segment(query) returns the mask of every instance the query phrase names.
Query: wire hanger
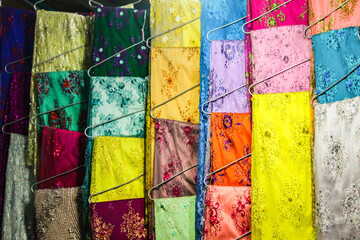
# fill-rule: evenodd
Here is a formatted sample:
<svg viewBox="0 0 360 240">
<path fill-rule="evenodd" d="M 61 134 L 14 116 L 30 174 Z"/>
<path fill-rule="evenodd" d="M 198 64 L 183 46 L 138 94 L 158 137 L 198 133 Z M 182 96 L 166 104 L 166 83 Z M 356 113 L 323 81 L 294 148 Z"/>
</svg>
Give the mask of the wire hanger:
<svg viewBox="0 0 360 240">
<path fill-rule="evenodd" d="M 5 129 L 6 127 L 18 122 L 22 121 L 30 117 L 28 116 L 30 115 L 23 117 L 8 123 L 4 124 L 2 127 L 2 132 L 5 134 L 9 135 L 11 134 L 10 132 L 6 132 Z"/>
<path fill-rule="evenodd" d="M 331 14 L 339 9 L 350 1 L 351 0 L 346 0 L 346 1 L 336 8 L 323 17 L 318 20 L 317 21 L 310 25 L 306 28 L 305 29 L 303 33 L 304 37 L 308 39 L 311 39 L 311 35 L 309 38 L 307 35 L 307 31 L 313 26 L 323 20 Z"/>
<path fill-rule="evenodd" d="M 34 194 L 34 188 L 35 186 L 40 184 L 51 180 L 55 178 L 63 176 L 75 171 L 85 166 L 84 164 L 82 165 L 81 165 L 70 170 L 51 177 L 44 180 L 39 181 L 34 183 L 34 184 L 31 185 L 31 190 Z"/>
<path fill-rule="evenodd" d="M 95 8 L 99 7 L 103 7 L 103 5 L 102 4 L 98 2 L 93 0 L 89 0 L 88 3 L 90 7 Z M 93 3 L 95 4 L 97 5 L 93 5 Z"/>
<path fill-rule="evenodd" d="M 201 109 L 204 114 L 211 115 L 211 112 L 206 112 L 204 109 L 205 104 L 206 104 L 219 100 L 219 99 L 224 97 L 244 87 L 246 87 L 246 84 L 242 85 L 234 89 L 219 96 L 205 102 L 201 105 Z"/>
<path fill-rule="evenodd" d="M 151 188 L 148 192 L 148 198 L 153 201 L 155 200 L 151 197 L 151 192 L 156 189 L 157 189 L 161 186 L 172 180 L 180 175 L 181 175 L 185 172 L 192 169 L 193 168 L 197 166 L 197 164 L 193 165 L 186 169 L 176 174 L 167 180 Z"/>
<path fill-rule="evenodd" d="M 16 64 L 16 63 L 24 61 L 32 58 L 34 56 L 32 55 L 30 56 L 28 56 L 24 58 L 14 61 L 10 62 L 5 65 L 4 70 L 7 74 L 12 74 L 7 68 L 11 65 Z"/>
<path fill-rule="evenodd" d="M 88 201 L 89 204 L 91 204 L 91 198 L 92 198 L 98 195 L 105 193 L 109 191 L 114 190 L 118 188 L 128 184 L 134 181 L 143 176 L 145 175 L 143 174 L 140 175 L 131 180 L 127 182 L 114 187 L 108 189 L 97 193 L 95 193 L 89 196 Z"/>
<path fill-rule="evenodd" d="M 297 63 L 296 64 L 289 67 L 276 73 L 275 74 L 260 81 L 256 82 L 252 84 L 248 87 L 248 90 L 251 96 L 253 96 L 254 93 L 251 90 L 254 86 L 264 82 L 280 74 L 289 70 L 308 61 L 310 61 L 310 57 L 309 59 L 307 59 L 301 62 Z"/>
<path fill-rule="evenodd" d="M 238 240 L 250 234 L 251 234 L 252 231 L 250 230 L 251 231 L 247 232 L 239 237 L 234 240 Z"/>
<path fill-rule="evenodd" d="M 33 7 L 35 11 L 41 10 L 37 8 L 37 5 L 43 2 L 45 2 L 45 0 L 39 0 L 39 1 L 33 4 Z"/>
<path fill-rule="evenodd" d="M 250 20 L 251 21 L 245 22 L 242 26 L 242 30 L 245 34 L 249 34 L 251 32 L 246 32 L 244 28 L 246 25 L 255 21 L 272 12 L 276 10 L 282 6 L 286 5 L 286 4 L 291 2 L 292 1 L 294 0 L 290 0 L 288 1 L 283 3 L 275 7 L 259 16 L 255 18 Z"/>
<path fill-rule="evenodd" d="M 209 39 L 210 32 L 211 33 L 215 31 L 219 30 L 226 27 L 241 21 L 247 18 L 245 17 L 247 16 L 243 17 L 234 21 L 224 25 L 216 28 L 208 32 L 206 36 L 208 41 L 211 42 L 213 41 Z"/>
</svg>

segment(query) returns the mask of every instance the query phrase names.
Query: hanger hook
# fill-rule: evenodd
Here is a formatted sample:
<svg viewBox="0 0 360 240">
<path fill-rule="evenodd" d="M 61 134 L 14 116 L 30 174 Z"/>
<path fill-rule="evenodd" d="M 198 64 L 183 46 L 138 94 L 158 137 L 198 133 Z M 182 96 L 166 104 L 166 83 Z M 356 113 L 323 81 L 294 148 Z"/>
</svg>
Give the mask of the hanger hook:
<svg viewBox="0 0 360 240">
<path fill-rule="evenodd" d="M 95 8 L 99 7 L 103 7 L 103 5 L 99 2 L 93 0 L 89 0 L 88 3 L 90 7 Z M 93 5 L 94 2 L 96 5 Z"/>
<path fill-rule="evenodd" d="M 41 10 L 37 8 L 37 5 L 43 2 L 45 2 L 45 0 L 41 0 L 37 2 L 33 5 L 35 11 Z"/>
<path fill-rule="evenodd" d="M 210 33 L 211 33 L 218 30 L 226 27 L 236 23 L 238 22 L 246 19 L 246 15 L 245 17 L 243 17 L 234 21 L 219 27 L 212 30 L 208 32 L 206 36 L 208 41 L 211 43 L 213 41 L 209 39 L 209 37 Z"/>
<path fill-rule="evenodd" d="M 19 62 L 24 61 L 33 57 L 32 55 L 30 56 L 28 56 L 24 58 L 10 62 L 5 65 L 4 70 L 6 73 L 10 75 L 11 74 L 12 74 L 8 69 L 9 66 Z"/>
<path fill-rule="evenodd" d="M 30 117 L 28 116 L 30 115 L 23 117 L 8 123 L 4 124 L 2 127 L 2 132 L 5 134 L 10 135 L 11 133 L 5 131 L 5 128 L 8 126 L 13 124 L 24 120 Z"/>
</svg>

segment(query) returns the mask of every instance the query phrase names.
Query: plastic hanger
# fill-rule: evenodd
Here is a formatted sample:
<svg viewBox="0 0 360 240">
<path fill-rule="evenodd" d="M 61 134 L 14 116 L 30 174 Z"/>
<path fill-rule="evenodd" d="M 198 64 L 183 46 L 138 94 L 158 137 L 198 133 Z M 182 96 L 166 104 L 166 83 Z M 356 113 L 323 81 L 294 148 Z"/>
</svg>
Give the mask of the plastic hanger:
<svg viewBox="0 0 360 240">
<path fill-rule="evenodd" d="M 310 57 L 309 59 L 307 59 L 301 62 L 297 63 L 296 64 L 289 67 L 276 73 L 275 74 L 260 81 L 254 83 L 249 86 L 248 90 L 251 96 L 253 96 L 254 93 L 251 90 L 254 86 L 266 81 L 280 74 L 289 70 L 308 61 L 310 61 Z"/>
<path fill-rule="evenodd" d="M 250 32 L 246 32 L 244 28 L 246 25 L 255 21 L 272 12 L 276 10 L 282 6 L 283 6 L 289 3 L 294 0 L 290 0 L 288 1 L 283 3 L 275 7 L 259 16 L 255 18 L 250 20 L 251 21 L 245 22 L 242 26 L 242 31 L 247 34 L 251 33 Z"/>
<path fill-rule="evenodd" d="M 34 56 L 30 55 L 32 56 L 28 56 L 24 58 L 14 61 L 10 62 L 5 65 L 4 70 L 7 74 L 12 74 L 8 69 L 9 66 L 19 62 L 21 62 L 32 58 Z"/>
<path fill-rule="evenodd" d="M 30 115 L 23 117 L 8 123 L 4 124 L 2 127 L 2 132 L 5 134 L 9 135 L 11 134 L 10 132 L 6 132 L 5 129 L 6 127 L 18 122 L 22 121 L 30 117 L 28 116 Z"/>
<path fill-rule="evenodd" d="M 317 21 L 310 25 L 306 28 L 305 29 L 303 33 L 304 37 L 308 39 L 310 39 L 312 38 L 307 36 L 307 31 L 313 26 L 323 20 L 331 14 L 339 9 L 350 1 L 351 0 L 348 0 L 346 1 L 336 8 L 323 17 L 318 20 Z"/>
<path fill-rule="evenodd" d="M 127 182 L 114 187 L 108 189 L 97 193 L 95 193 L 89 196 L 88 201 L 89 204 L 91 204 L 91 198 L 98 195 L 105 193 L 109 191 L 114 190 L 118 188 L 128 184 L 134 181 L 143 176 L 145 175 L 143 174 L 140 175 L 131 180 Z"/>
<path fill-rule="evenodd" d="M 234 240 L 238 240 L 250 234 L 251 234 L 252 231 L 250 230 L 251 231 L 247 232 L 239 237 Z"/>
<path fill-rule="evenodd" d="M 176 174 L 167 180 L 151 188 L 148 192 L 148 198 L 153 201 L 155 200 L 151 197 L 151 192 L 156 189 L 157 189 L 161 186 L 172 180 L 180 175 L 181 175 L 185 172 L 192 169 L 193 168 L 197 166 L 197 164 L 193 165 L 186 169 Z"/>
<path fill-rule="evenodd" d="M 45 0 L 41 0 L 33 4 L 33 7 L 35 11 L 41 10 L 37 8 L 37 5 L 43 2 L 45 2 Z"/>
<path fill-rule="evenodd" d="M 75 171 L 85 166 L 84 164 L 82 165 L 81 165 L 77 167 L 65 172 L 51 177 L 41 181 L 35 182 L 35 183 L 31 185 L 31 190 L 34 194 L 34 188 L 35 186 L 40 184 L 51 180 L 55 178 L 63 176 Z"/>
<path fill-rule="evenodd" d="M 245 17 L 247 16 L 243 17 L 234 21 L 224 25 L 216 28 L 208 32 L 206 36 L 208 41 L 211 42 L 213 41 L 209 39 L 209 34 L 213 32 L 221 29 L 236 23 L 241 21 L 247 18 Z"/>
</svg>

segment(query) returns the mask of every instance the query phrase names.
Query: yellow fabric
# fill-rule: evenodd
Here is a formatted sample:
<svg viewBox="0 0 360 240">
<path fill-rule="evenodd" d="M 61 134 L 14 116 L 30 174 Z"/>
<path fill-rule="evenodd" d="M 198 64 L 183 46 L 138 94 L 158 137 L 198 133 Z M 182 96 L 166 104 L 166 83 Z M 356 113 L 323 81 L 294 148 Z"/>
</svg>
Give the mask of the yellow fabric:
<svg viewBox="0 0 360 240">
<path fill-rule="evenodd" d="M 150 22 L 151 32 L 151 36 L 153 36 L 164 32 L 196 18 L 200 17 L 201 7 L 200 0 L 152 0 L 151 3 Z M 200 19 L 199 19 L 166 34 L 153 39 L 152 44 L 153 47 L 200 47 Z"/>
<path fill-rule="evenodd" d="M 105 137 L 96 137 L 94 141 L 92 160 L 91 185 L 90 190 L 90 194 L 94 194 L 111 188 L 127 182 L 135 178 L 144 173 L 144 138 Z M 91 198 L 91 202 L 100 202 L 120 200 L 139 198 L 144 198 L 144 178 L 143 176 L 130 183 L 118 188 Z"/>
<path fill-rule="evenodd" d="M 309 92 L 296 92 L 292 93 L 284 93 L 257 95 L 253 95 L 253 121 L 252 166 L 252 240 L 263 239 L 315 239 L 315 229 L 313 225 L 312 198 L 313 194 L 312 187 L 311 137 L 312 129 Z"/>
</svg>

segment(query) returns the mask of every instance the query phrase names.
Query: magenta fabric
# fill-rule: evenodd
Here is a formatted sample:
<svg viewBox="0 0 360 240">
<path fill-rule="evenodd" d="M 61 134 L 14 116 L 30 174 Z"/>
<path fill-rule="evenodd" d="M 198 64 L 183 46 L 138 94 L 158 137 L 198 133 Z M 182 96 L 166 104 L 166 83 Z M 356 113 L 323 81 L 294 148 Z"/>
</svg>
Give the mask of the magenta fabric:
<svg viewBox="0 0 360 240">
<path fill-rule="evenodd" d="M 258 82 L 277 73 L 305 60 L 309 59 L 311 50 L 310 47 L 311 41 L 303 37 L 303 30 L 307 27 L 303 25 L 298 25 L 294 26 L 286 26 L 257 30 L 251 32 L 252 53 L 252 66 L 253 70 L 252 75 L 254 83 Z M 307 61 L 280 74 L 254 86 L 254 92 L 260 94 L 276 93 L 293 92 L 308 91 L 310 83 L 310 61 Z"/>
<path fill-rule="evenodd" d="M 145 211 L 144 200 L 142 197 L 141 199 L 137 199 L 114 201 L 97 203 L 93 203 L 90 205 L 91 217 L 91 224 L 92 240 L 137 240 L 146 239 L 146 229 L 144 223 L 144 215 Z"/>
<path fill-rule="evenodd" d="M 212 41 L 210 47 L 210 64 L 209 87 L 210 99 L 213 99 L 246 84 L 245 73 L 245 48 L 243 40 L 225 40 L 223 41 Z M 247 97 L 247 88 L 246 86 L 224 97 L 210 103 L 210 109 L 214 112 L 225 112 L 246 113 L 249 111 Z"/>
<path fill-rule="evenodd" d="M 308 0 L 293 0 L 285 5 L 257 20 L 251 23 L 246 26 L 248 30 L 256 30 L 266 28 L 276 27 L 280 26 L 299 25 L 308 25 Z M 289 0 L 248 0 L 248 12 L 247 21 L 248 21 L 257 17 L 283 3 Z"/>
<path fill-rule="evenodd" d="M 85 151 L 87 139 L 84 133 L 47 127 L 43 127 L 42 136 L 42 142 L 39 172 L 39 181 L 43 180 L 68 171 L 84 164 L 85 158 Z M 53 188 L 64 188 L 81 186 L 84 179 L 84 168 L 77 169 L 78 170 L 45 182 L 38 185 L 38 189 Z"/>
<path fill-rule="evenodd" d="M 197 163 L 199 128 L 199 124 L 194 124 L 164 119 L 156 119 L 155 126 L 155 145 L 154 168 L 154 178 L 153 182 L 154 186 L 162 182 L 167 180 L 178 173 Z M 158 189 L 153 191 L 153 198 L 167 198 L 176 197 L 191 196 L 196 194 L 196 185 L 197 171 L 195 167 L 165 184 Z"/>
</svg>

